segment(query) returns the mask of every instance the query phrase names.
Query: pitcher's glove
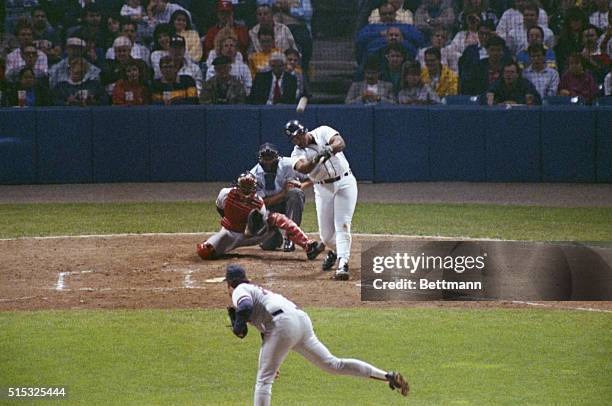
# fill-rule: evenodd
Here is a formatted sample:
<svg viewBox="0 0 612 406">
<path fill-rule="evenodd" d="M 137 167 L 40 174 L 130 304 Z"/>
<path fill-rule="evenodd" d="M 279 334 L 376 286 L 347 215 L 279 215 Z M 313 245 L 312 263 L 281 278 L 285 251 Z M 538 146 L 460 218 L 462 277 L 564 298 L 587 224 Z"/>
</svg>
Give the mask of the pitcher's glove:
<svg viewBox="0 0 612 406">
<path fill-rule="evenodd" d="M 232 328 L 234 324 L 236 319 L 236 309 L 232 306 L 228 306 L 227 309 L 228 315 L 230 319 L 231 324 Z"/>
<path fill-rule="evenodd" d="M 268 230 L 267 222 L 265 221 L 261 212 L 256 209 L 252 209 L 248 216 L 247 225 L 245 231 L 245 235 L 248 237 L 257 236 L 261 236 L 265 234 Z"/>
</svg>

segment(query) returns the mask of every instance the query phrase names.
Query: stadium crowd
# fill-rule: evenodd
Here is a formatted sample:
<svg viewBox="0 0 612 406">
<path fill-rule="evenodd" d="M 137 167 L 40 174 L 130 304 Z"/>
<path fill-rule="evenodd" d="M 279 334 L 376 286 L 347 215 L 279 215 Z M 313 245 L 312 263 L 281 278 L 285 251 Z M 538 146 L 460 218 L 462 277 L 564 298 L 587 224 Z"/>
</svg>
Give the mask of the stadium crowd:
<svg viewBox="0 0 612 406">
<path fill-rule="evenodd" d="M 302 95 L 310 96 L 308 76 L 313 45 L 311 0 L 108 0 L 5 0 L 4 23 L 0 38 L 0 93 L 2 106 L 64 106 L 174 104 L 295 104 Z M 612 51 L 609 0 L 490 0 L 481 0 L 361 0 L 356 3 L 358 20 L 355 41 L 356 77 L 346 96 L 346 103 L 381 103 L 420 104 L 437 103 L 451 95 L 477 96 L 481 103 L 539 104 L 550 96 L 570 96 L 587 104 L 612 93 L 609 55 Z"/>
</svg>

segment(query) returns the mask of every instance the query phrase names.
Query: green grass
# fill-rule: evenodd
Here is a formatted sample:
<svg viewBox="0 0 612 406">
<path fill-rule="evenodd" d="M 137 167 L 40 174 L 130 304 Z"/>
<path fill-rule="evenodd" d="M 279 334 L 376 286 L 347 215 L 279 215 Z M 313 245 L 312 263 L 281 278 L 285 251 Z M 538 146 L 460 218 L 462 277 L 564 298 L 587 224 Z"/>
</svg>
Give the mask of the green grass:
<svg viewBox="0 0 612 406">
<path fill-rule="evenodd" d="M 612 398 L 612 319 L 609 314 L 566 311 L 524 310 L 413 309 L 355 310 L 318 309 L 310 311 L 318 336 L 336 356 L 361 358 L 383 368 L 400 370 L 409 378 L 412 389 L 410 405 L 489 405 L 496 404 L 604 405 Z M 57 311 L 0 313 L 0 387 L 65 385 L 69 389 L 70 403 L 87 405 L 128 404 L 171 404 L 246 405 L 251 402 L 260 337 L 253 330 L 245 340 L 236 339 L 225 326 L 225 312 L 218 310 L 148 310 L 144 311 Z M 330 375 L 318 370 L 296 354 L 291 354 L 281 368 L 281 379 L 274 385 L 273 398 L 275 405 L 406 405 L 405 400 L 379 382 Z"/>
<path fill-rule="evenodd" d="M 359 203 L 353 221 L 353 231 L 359 233 L 388 233 L 397 234 L 483 237 L 508 239 L 543 240 L 612 241 L 612 208 L 559 208 L 483 205 L 411 204 L 387 204 Z M 28 236 L 128 233 L 187 232 L 216 231 L 219 226 L 218 216 L 212 203 L 144 203 L 118 204 L 36 204 L 0 205 L 0 238 Z M 304 214 L 303 227 L 306 231 L 313 232 L 317 230 L 314 205 L 308 204 Z"/>
</svg>

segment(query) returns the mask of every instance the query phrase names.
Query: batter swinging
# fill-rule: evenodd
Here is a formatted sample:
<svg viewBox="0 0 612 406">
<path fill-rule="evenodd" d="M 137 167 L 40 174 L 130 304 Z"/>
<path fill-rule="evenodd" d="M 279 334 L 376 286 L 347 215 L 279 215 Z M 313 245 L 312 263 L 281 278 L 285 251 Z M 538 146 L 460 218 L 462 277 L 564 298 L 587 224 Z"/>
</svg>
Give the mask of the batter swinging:
<svg viewBox="0 0 612 406">
<path fill-rule="evenodd" d="M 326 126 L 321 126 L 309 132 L 298 120 L 292 120 L 285 125 L 285 133 L 295 146 L 291 156 L 294 169 L 301 173 L 307 174 L 314 184 L 315 200 L 320 237 L 323 243 L 331 249 L 323 262 L 322 270 L 330 270 L 338 259 L 338 266 L 334 275 L 336 280 L 349 280 L 349 262 L 351 246 L 351 223 L 358 195 L 357 182 L 343 153 L 345 142 L 336 129 Z"/>
</svg>

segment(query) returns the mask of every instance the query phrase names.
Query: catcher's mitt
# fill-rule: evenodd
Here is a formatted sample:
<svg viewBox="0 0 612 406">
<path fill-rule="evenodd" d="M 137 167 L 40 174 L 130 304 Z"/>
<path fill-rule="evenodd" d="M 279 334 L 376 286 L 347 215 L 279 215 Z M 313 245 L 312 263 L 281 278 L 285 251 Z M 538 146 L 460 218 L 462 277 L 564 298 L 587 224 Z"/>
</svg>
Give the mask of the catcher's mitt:
<svg viewBox="0 0 612 406">
<path fill-rule="evenodd" d="M 243 172 L 238 178 L 236 184 L 239 189 L 242 193 L 246 195 L 250 195 L 256 192 L 256 179 L 254 175 L 249 172 Z"/>
<path fill-rule="evenodd" d="M 245 232 L 246 237 L 257 236 L 261 236 L 267 232 L 268 228 L 267 223 L 264 219 L 262 213 L 256 209 L 252 209 L 248 216 Z"/>
</svg>

